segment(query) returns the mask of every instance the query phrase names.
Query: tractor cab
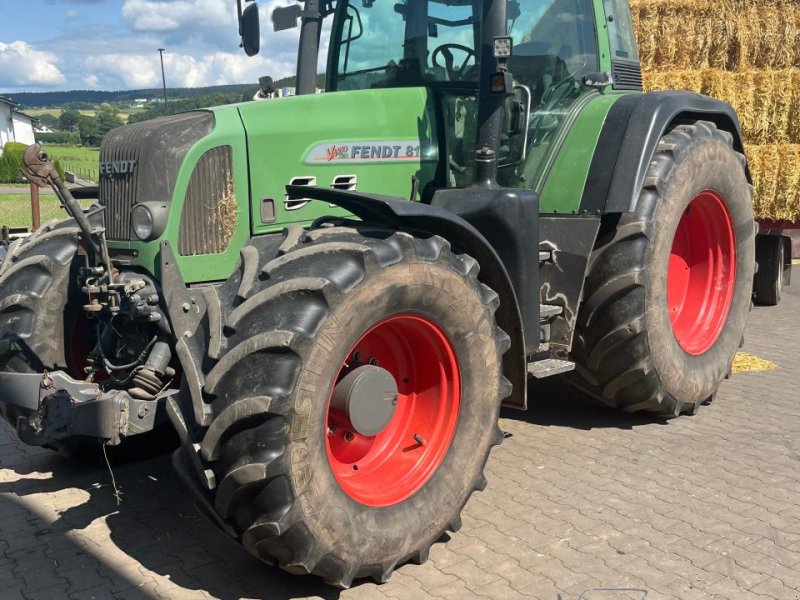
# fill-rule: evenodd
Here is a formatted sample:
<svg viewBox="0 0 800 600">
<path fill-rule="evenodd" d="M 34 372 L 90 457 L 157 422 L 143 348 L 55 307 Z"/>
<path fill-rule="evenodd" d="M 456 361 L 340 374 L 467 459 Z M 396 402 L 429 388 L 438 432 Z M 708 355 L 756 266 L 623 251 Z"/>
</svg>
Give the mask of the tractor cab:
<svg viewBox="0 0 800 600">
<path fill-rule="evenodd" d="M 297 79 L 299 95 L 315 92 L 317 71 L 321 69 L 321 36 L 328 32 L 325 92 L 421 87 L 429 92 L 437 122 L 440 155 L 443 159 L 436 187 L 466 187 L 474 181 L 474 150 L 487 146 L 497 154 L 499 184 L 511 187 L 540 187 L 555 142 L 569 117 L 592 94 L 613 84 L 608 48 L 601 48 L 597 28 L 613 27 L 614 58 L 632 62 L 638 58 L 627 3 L 611 0 L 601 3 L 591 0 L 550 0 L 539 2 L 509 0 L 405 0 L 398 2 L 366 0 L 339 0 L 332 2 L 306 1 L 302 10 L 300 5 L 278 8 L 271 15 L 276 31 L 301 26 Z M 244 47 L 253 46 L 245 39 L 247 28 L 242 26 Z"/>
</svg>

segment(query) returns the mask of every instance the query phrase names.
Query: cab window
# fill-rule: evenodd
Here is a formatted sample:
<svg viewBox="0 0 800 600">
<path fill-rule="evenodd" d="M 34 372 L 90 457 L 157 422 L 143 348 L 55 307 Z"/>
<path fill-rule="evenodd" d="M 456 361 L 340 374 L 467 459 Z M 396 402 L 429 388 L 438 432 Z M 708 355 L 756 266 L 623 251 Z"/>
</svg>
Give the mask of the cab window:
<svg viewBox="0 0 800 600">
<path fill-rule="evenodd" d="M 530 88 L 535 106 L 552 87 L 569 80 L 580 80 L 585 74 L 598 72 L 599 65 L 594 13 L 591 0 L 549 0 L 541 2 L 522 2 L 519 16 L 509 24 L 509 32 L 515 43 L 509 66 L 516 80 Z"/>
<path fill-rule="evenodd" d="M 612 58 L 622 60 L 639 61 L 638 52 L 635 34 L 632 23 L 630 8 L 627 0 L 603 0 L 607 19 Z"/>
<path fill-rule="evenodd" d="M 452 2 L 448 4 L 426 0 L 380 1 L 369 3 L 358 0 L 352 3 L 339 2 L 333 34 L 334 45 L 332 65 L 335 72 L 329 85 L 330 90 L 352 90 L 372 88 L 422 86 L 440 82 L 477 82 L 477 58 L 474 50 L 479 29 L 479 23 L 473 14 L 471 2 Z"/>
</svg>

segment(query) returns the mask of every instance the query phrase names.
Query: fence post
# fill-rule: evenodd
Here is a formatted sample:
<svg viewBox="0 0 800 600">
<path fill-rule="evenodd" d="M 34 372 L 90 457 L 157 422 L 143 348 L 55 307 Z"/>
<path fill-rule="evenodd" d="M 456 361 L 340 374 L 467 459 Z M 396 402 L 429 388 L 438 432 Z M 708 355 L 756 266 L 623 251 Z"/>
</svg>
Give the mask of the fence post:
<svg viewBox="0 0 800 600">
<path fill-rule="evenodd" d="M 38 185 L 30 182 L 31 211 L 32 219 L 32 230 L 37 230 L 40 226 L 40 194 Z"/>
</svg>

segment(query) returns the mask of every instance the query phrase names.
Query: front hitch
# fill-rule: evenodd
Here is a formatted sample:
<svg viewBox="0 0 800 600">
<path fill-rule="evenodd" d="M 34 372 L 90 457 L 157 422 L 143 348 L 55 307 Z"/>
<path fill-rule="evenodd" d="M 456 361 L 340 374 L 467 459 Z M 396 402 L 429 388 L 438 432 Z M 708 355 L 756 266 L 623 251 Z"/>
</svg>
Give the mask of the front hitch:
<svg viewBox="0 0 800 600">
<path fill-rule="evenodd" d="M 48 373 L 16 373 L 0 372 L 0 396 L 4 404 L 22 409 L 16 423 L 18 436 L 25 443 L 36 446 L 49 445 L 69 437 L 78 436 L 94 437 L 111 445 L 118 445 L 125 438 L 154 429 L 159 401 L 135 399 L 123 391 L 116 390 L 105 392 L 95 383 L 75 380 L 61 370 Z"/>
<path fill-rule="evenodd" d="M 62 181 L 52 161 L 46 152 L 42 151 L 40 144 L 32 144 L 27 147 L 23 156 L 24 169 L 23 174 L 31 183 L 40 187 L 50 185 L 61 202 L 68 215 L 74 219 L 83 233 L 87 241 L 100 256 L 109 278 L 109 283 L 113 283 L 115 273 L 112 266 L 105 236 L 105 227 L 94 227 L 89 219 L 69 190 Z"/>
</svg>

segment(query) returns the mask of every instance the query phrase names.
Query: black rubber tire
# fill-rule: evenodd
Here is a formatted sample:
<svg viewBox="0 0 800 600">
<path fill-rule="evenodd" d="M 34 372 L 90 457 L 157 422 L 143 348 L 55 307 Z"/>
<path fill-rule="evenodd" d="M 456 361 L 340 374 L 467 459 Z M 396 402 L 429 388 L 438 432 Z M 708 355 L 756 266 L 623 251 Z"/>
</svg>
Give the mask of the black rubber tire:
<svg viewBox="0 0 800 600">
<path fill-rule="evenodd" d="M 770 235 L 757 236 L 756 245 L 756 261 L 759 266 L 755 276 L 753 290 L 755 303 L 762 306 L 777 306 L 781 300 L 783 286 L 784 258 L 784 242 L 782 237 Z"/>
<path fill-rule="evenodd" d="M 461 512 L 472 492 L 485 486 L 483 470 L 491 447 L 503 440 L 497 422 L 500 403 L 512 388 L 502 375 L 501 358 L 511 342 L 497 326 L 493 316 L 499 304 L 498 295 L 477 280 L 478 264 L 470 257 L 453 253 L 441 237 L 417 238 L 408 234 L 333 226 L 306 232 L 298 228 L 287 230 L 277 257 L 248 245 L 242 252 L 241 270 L 217 290 L 225 320 L 221 327 L 221 344 L 209 339 L 209 348 L 219 348 L 219 359 L 207 373 L 204 391 L 212 404 L 214 418 L 201 444 L 201 454 L 217 477 L 214 505 L 220 517 L 230 524 L 247 550 L 264 561 L 294 573 L 318 575 L 331 585 L 348 588 L 354 578 L 369 577 L 384 583 L 399 563 L 426 560 L 429 547 L 447 530 L 458 530 Z M 410 311 L 425 314 L 444 329 L 456 349 L 462 381 L 461 409 L 454 438 L 443 461 L 425 485 L 405 501 L 385 508 L 374 508 L 356 502 L 339 487 L 329 466 L 325 445 L 327 402 L 339 369 L 349 348 L 373 325 L 391 314 Z"/>
<path fill-rule="evenodd" d="M 622 214 L 617 222 L 605 221 L 589 264 L 571 355 L 577 368 L 565 378 L 600 404 L 628 412 L 644 411 L 667 418 L 694 412 L 712 397 L 727 374 L 740 343 L 750 305 L 755 260 L 752 191 L 745 174 L 746 158 L 734 150 L 732 136 L 703 121 L 676 127 L 661 139 L 650 166 L 635 213 Z M 684 351 L 673 334 L 666 303 L 667 266 L 675 232 L 685 208 L 698 193 L 711 188 L 723 197 L 732 217 L 737 248 L 735 288 L 727 321 L 715 344 L 697 357 Z"/>
<path fill-rule="evenodd" d="M 80 231 L 73 220 L 68 219 L 45 225 L 29 236 L 12 243 L 0 267 L 0 371 L 28 373 L 62 369 L 66 370 L 65 313 L 68 309 L 70 294 L 70 276 L 74 274 Z M 18 409 L 0 403 L 0 412 L 14 427 L 20 413 Z"/>
</svg>

